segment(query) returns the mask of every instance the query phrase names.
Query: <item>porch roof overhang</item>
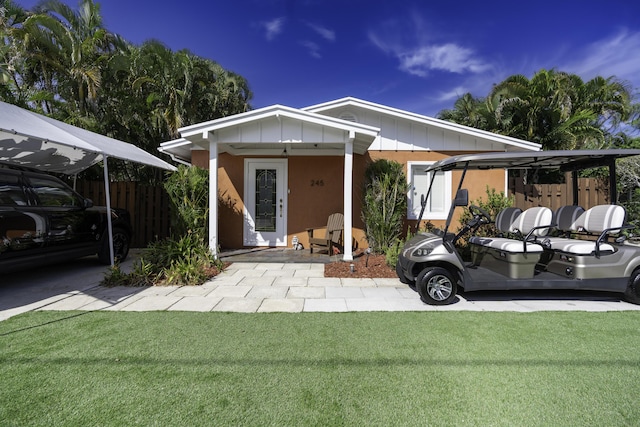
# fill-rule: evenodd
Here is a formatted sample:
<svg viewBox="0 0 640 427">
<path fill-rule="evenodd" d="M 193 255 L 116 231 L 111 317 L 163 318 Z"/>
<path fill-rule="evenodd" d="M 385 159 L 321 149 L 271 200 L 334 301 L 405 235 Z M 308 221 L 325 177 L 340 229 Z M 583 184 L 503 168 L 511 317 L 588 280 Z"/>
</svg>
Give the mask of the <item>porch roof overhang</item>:
<svg viewBox="0 0 640 427">
<path fill-rule="evenodd" d="M 219 153 L 226 152 L 235 155 L 286 156 L 344 156 L 346 143 L 353 143 L 353 153 L 364 154 L 379 135 L 380 129 L 375 127 L 352 122 L 311 112 L 304 111 L 280 105 L 275 105 L 239 114 L 185 127 L 179 129 L 182 138 L 160 144 L 159 151 L 168 154 L 178 161 L 190 163 L 192 150 L 208 150 L 210 141 L 217 143 Z"/>
</svg>

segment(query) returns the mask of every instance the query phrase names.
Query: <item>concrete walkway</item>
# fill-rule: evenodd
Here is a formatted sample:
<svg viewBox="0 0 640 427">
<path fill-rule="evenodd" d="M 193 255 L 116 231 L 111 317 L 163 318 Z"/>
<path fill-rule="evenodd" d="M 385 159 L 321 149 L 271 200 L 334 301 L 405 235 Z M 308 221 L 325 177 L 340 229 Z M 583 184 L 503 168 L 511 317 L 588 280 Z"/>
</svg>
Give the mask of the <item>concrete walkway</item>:
<svg viewBox="0 0 640 427">
<path fill-rule="evenodd" d="M 458 295 L 456 302 L 447 306 L 430 306 L 422 303 L 417 293 L 396 279 L 324 278 L 324 263 L 314 262 L 259 262 L 236 261 L 223 273 L 201 286 L 176 286 L 139 288 L 123 287 L 108 288 L 98 285 L 107 269 L 91 260 L 83 259 L 60 267 L 45 278 L 33 272 L 11 276 L 0 285 L 0 321 L 23 312 L 37 310 L 173 311 L 224 312 L 292 312 L 401 311 L 512 311 L 516 312 L 581 310 L 594 311 L 640 310 L 640 306 L 623 302 L 619 294 L 569 291 L 527 291 L 475 292 Z"/>
</svg>

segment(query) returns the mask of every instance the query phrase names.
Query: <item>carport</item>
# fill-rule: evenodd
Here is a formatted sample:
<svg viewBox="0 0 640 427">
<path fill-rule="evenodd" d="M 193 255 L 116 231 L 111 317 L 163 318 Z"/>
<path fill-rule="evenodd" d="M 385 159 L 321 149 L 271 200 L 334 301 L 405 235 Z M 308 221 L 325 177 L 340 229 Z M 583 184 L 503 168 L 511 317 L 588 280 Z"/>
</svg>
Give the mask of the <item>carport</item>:
<svg viewBox="0 0 640 427">
<path fill-rule="evenodd" d="M 74 175 L 99 162 L 103 162 L 107 212 L 111 210 L 108 165 L 109 157 L 160 168 L 171 171 L 177 170 L 174 166 L 131 144 L 70 125 L 60 121 L 0 101 L 0 163 L 30 168 L 48 172 L 53 172 Z M 112 244 L 112 231 L 111 216 L 107 214 L 109 239 Z M 110 253 L 112 266 L 114 262 L 113 248 L 111 244 Z"/>
</svg>

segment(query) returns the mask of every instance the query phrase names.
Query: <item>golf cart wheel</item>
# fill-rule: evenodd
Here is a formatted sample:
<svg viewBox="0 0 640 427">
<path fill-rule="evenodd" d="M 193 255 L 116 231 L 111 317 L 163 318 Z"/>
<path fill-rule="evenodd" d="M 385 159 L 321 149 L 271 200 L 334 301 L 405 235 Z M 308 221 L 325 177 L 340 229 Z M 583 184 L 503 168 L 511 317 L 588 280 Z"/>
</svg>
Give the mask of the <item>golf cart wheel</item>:
<svg viewBox="0 0 640 427">
<path fill-rule="evenodd" d="M 113 228 L 114 261 L 117 263 L 124 261 L 128 255 L 130 244 L 130 236 L 126 231 L 120 228 Z M 99 261 L 104 264 L 110 264 L 110 252 L 108 235 L 105 232 L 105 237 L 100 251 L 98 254 Z"/>
<path fill-rule="evenodd" d="M 427 267 L 419 274 L 416 281 L 416 285 L 422 301 L 427 304 L 432 305 L 448 305 L 455 299 L 457 287 L 456 280 L 453 276 L 447 269 L 439 267 Z"/>
<path fill-rule="evenodd" d="M 636 304 L 640 304 L 640 267 L 632 273 L 630 278 L 629 283 L 625 292 L 625 299 L 629 302 Z"/>
</svg>

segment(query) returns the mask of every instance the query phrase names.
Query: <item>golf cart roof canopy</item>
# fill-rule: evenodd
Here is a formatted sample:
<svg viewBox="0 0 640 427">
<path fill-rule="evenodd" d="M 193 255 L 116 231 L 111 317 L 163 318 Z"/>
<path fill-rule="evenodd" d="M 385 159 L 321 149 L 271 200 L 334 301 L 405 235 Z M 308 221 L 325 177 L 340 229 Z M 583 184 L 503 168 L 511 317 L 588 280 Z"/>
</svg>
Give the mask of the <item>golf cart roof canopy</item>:
<svg viewBox="0 0 640 427">
<path fill-rule="evenodd" d="M 524 152 L 500 152 L 460 155 L 451 157 L 431 164 L 425 171 L 444 171 L 460 169 L 476 169 L 480 170 L 499 169 L 515 169 L 548 168 L 559 169 L 563 171 L 572 171 L 589 168 L 610 165 L 615 159 L 640 155 L 640 149 L 603 149 L 601 150 L 571 150 Z"/>
</svg>

